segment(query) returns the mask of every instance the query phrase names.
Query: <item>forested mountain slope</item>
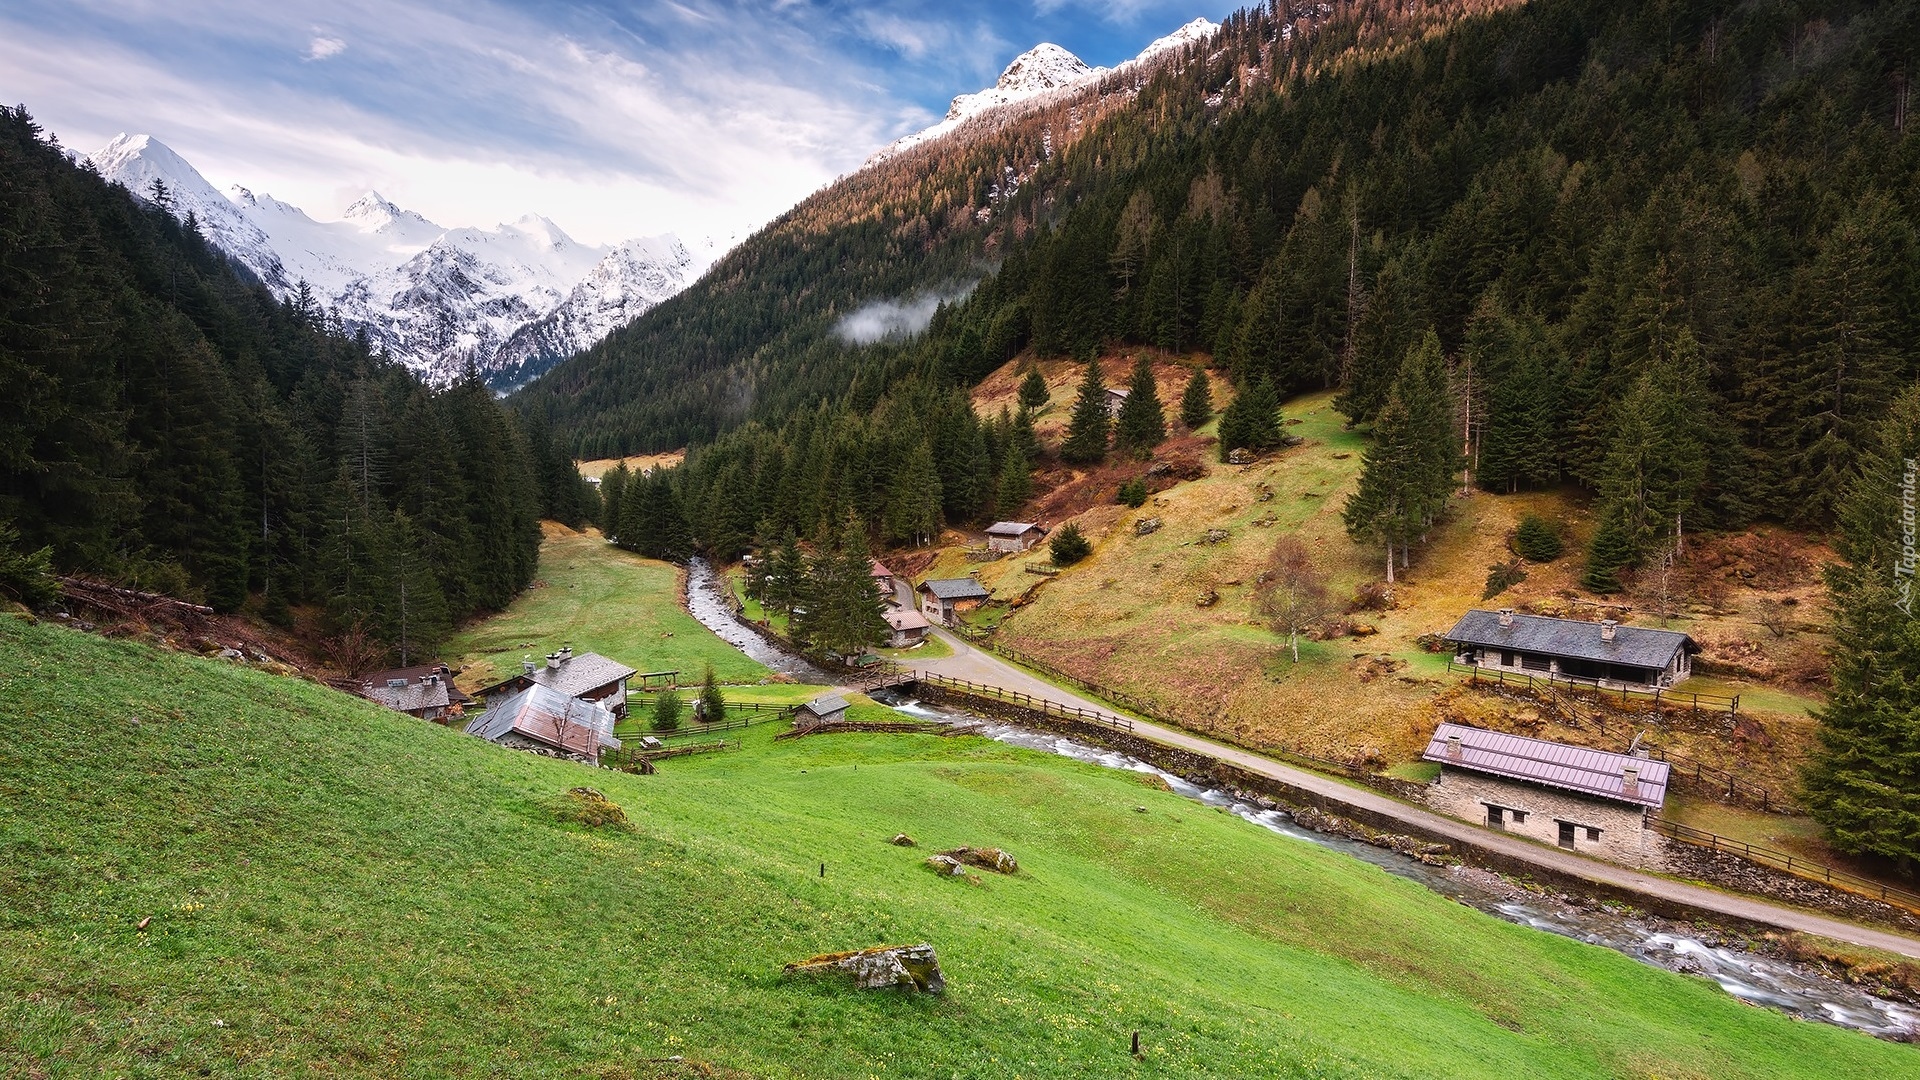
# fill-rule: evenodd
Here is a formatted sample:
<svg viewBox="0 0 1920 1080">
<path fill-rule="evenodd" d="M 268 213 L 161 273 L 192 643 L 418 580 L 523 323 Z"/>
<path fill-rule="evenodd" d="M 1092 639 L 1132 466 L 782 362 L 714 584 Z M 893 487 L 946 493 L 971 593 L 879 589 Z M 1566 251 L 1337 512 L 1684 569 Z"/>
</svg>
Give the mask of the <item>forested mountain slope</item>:
<svg viewBox="0 0 1920 1080">
<path fill-rule="evenodd" d="M 669 445 L 752 417 L 770 422 L 694 454 L 685 483 L 696 535 L 723 551 L 760 525 L 809 531 L 847 506 L 878 527 L 906 491 L 902 471 L 939 471 L 945 520 L 958 523 L 995 508 L 1010 436 L 976 438 L 981 422 L 946 397 L 1017 354 L 1089 356 L 1137 345 L 1202 355 L 1246 387 L 1272 386 L 1279 396 L 1337 385 L 1352 421 L 1371 426 L 1409 355 L 1434 331 L 1406 393 L 1428 395 L 1423 425 L 1451 429 L 1468 454 L 1428 470 L 1503 491 L 1575 481 L 1601 495 L 1608 529 L 1596 587 L 1669 537 L 1766 518 L 1824 524 L 1852 466 L 1864 423 L 1920 368 L 1919 145 L 1907 117 L 1907 76 L 1920 35 L 1920 3 L 1543 1 L 1491 11 L 1418 6 L 1399 16 L 1359 3 L 1298 23 L 1261 10 L 1231 18 L 1207 50 L 1185 52 L 1140 86 L 1109 87 L 901 157 L 817 195 L 739 251 L 709 279 L 525 395 L 580 447 Z M 961 273 L 982 257 L 998 266 L 915 341 L 853 348 L 831 337 L 832 318 L 855 299 Z M 1440 511 L 1424 504 L 1373 531 L 1402 545 Z M 1018 160 L 1041 162 L 1011 193 L 989 180 Z"/>
<path fill-rule="evenodd" d="M 254 593 L 269 617 L 283 618 L 288 604 L 325 603 L 337 629 L 359 625 L 377 639 L 427 647 L 463 614 L 502 606 L 530 580 L 537 556 L 539 499 L 531 459 L 537 456 L 513 418 L 475 378 L 438 394 L 313 311 L 275 300 L 260 284 L 239 277 L 222 254 L 163 208 L 143 205 L 45 140 L 24 109 L 0 110 L 0 386 L 0 525 L 11 524 L 28 550 L 46 547 L 58 569 L 94 574 L 235 609 Z"/>
<path fill-rule="evenodd" d="M 1365 0 L 1340 5 L 1302 4 L 1232 17 L 1214 43 L 1171 50 L 1104 78 L 1077 95 L 1051 96 L 976 117 L 955 133 L 860 170 L 800 203 L 720 261 L 703 280 L 515 395 L 520 407 L 548 413 L 584 458 L 686 446 L 749 420 L 780 421 L 821 401 L 841 401 L 856 384 L 869 405 L 912 365 L 889 362 L 889 350 L 854 347 L 832 332 L 839 319 L 868 302 L 900 299 L 917 292 L 952 293 L 991 272 L 1009 251 L 1026 245 L 1086 191 L 1120 182 L 1145 158 L 1164 152 L 1152 140 L 1181 145 L 1244 103 L 1271 92 L 1274 79 L 1300 80 L 1343 59 L 1395 48 L 1469 11 L 1493 8 L 1512 0 L 1393 3 Z M 1010 322 L 986 346 L 1003 360 L 1025 344 L 1025 329 Z M 1093 132 L 1111 132 L 1096 151 L 1076 149 Z"/>
</svg>

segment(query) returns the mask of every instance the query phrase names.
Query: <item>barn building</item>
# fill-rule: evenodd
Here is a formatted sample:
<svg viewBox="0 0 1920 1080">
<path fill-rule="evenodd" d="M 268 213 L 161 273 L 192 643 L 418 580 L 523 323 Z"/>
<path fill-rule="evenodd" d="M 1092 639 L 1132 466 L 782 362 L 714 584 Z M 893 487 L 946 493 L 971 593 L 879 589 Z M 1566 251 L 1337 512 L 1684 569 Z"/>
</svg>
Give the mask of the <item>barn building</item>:
<svg viewBox="0 0 1920 1080">
<path fill-rule="evenodd" d="M 466 732 L 512 748 L 531 750 L 597 764 L 603 751 L 620 748 L 620 740 L 613 735 L 615 716 L 600 704 L 567 695 L 546 685 L 534 684 L 490 707 L 467 726 Z"/>
<path fill-rule="evenodd" d="M 1671 770 L 1666 762 L 1447 723 L 1438 726 L 1421 758 L 1440 764 L 1440 777 L 1426 789 L 1425 798 L 1431 808 L 1457 818 L 1646 870 L 1664 867 L 1665 839 L 1649 826 L 1663 805 Z"/>
<path fill-rule="evenodd" d="M 906 648 L 920 644 L 930 632 L 930 622 L 926 616 L 917 611 L 909 609 L 894 609 L 885 613 L 884 617 L 888 624 L 890 632 L 889 645 L 893 648 Z"/>
<path fill-rule="evenodd" d="M 1047 533 L 1038 523 L 999 521 L 990 526 L 986 531 L 989 549 L 996 552 L 1017 553 L 1027 551 Z"/>
<path fill-rule="evenodd" d="M 960 614 L 978 608 L 991 594 L 978 580 L 968 577 L 959 579 L 930 579 L 922 582 L 917 591 L 921 611 L 931 622 L 951 626 Z"/>
<path fill-rule="evenodd" d="M 1511 609 L 1468 611 L 1447 635 L 1458 664 L 1606 687 L 1634 689 L 1665 689 L 1690 676 L 1692 657 L 1701 650 L 1689 635 L 1675 631 L 1621 625 L 1611 619 L 1597 623 L 1516 613 Z"/>
</svg>

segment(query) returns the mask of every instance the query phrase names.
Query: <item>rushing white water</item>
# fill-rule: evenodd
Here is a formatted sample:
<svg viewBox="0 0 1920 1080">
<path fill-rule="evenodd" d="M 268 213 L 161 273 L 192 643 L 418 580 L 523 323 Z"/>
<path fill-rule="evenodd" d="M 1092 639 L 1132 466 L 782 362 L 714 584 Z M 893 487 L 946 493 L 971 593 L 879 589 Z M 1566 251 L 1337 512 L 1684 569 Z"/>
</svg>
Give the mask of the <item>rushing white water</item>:
<svg viewBox="0 0 1920 1080">
<path fill-rule="evenodd" d="M 812 664 L 781 649 L 741 623 L 734 615 L 723 594 L 724 587 L 704 560 L 697 558 L 690 561 L 687 578 L 687 604 L 690 614 L 717 635 L 755 661 L 802 683 L 832 685 L 836 679 Z"/>
<path fill-rule="evenodd" d="M 1897 1040 L 1920 1040 L 1920 1009 L 1887 1001 L 1794 964 L 1706 943 L 1603 908 L 1514 901 L 1510 892 L 1489 888 L 1467 875 L 1361 842 L 1321 834 L 1299 827 L 1285 811 L 1263 809 L 1219 789 L 1198 785 L 1128 755 L 1063 737 L 908 700 L 887 701 L 898 711 L 919 719 L 968 724 L 996 741 L 1116 769 L 1153 774 L 1179 795 L 1222 809 L 1278 835 L 1335 850 L 1417 882 L 1445 896 L 1513 922 L 1605 947 L 1666 970 L 1709 977 L 1734 997 L 1806 1019 L 1822 1021 Z"/>
</svg>

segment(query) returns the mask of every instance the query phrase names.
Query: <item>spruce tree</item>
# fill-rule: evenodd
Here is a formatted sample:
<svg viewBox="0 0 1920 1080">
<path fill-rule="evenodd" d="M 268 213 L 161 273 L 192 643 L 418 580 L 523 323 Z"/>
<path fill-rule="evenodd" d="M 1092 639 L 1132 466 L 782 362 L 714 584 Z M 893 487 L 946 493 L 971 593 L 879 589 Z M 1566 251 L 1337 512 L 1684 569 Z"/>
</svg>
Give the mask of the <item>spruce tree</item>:
<svg viewBox="0 0 1920 1080">
<path fill-rule="evenodd" d="M 1205 368 L 1196 366 L 1182 394 L 1180 418 L 1189 431 L 1196 430 L 1211 420 L 1213 413 L 1210 379 Z"/>
<path fill-rule="evenodd" d="M 698 698 L 699 720 L 705 724 L 714 724 L 722 722 L 725 718 L 725 702 L 713 665 L 709 662 L 704 668 L 702 686 Z"/>
<path fill-rule="evenodd" d="M 653 703 L 652 720 L 653 730 L 661 732 L 672 732 L 679 728 L 684 708 L 683 701 L 678 691 L 670 688 L 659 691 Z"/>
<path fill-rule="evenodd" d="M 1348 532 L 1355 539 L 1382 543 L 1387 549 L 1387 582 L 1395 581 L 1395 547 L 1400 549 L 1400 565 L 1405 566 L 1412 541 L 1422 536 L 1444 513 L 1459 467 L 1447 373 L 1437 336 L 1430 331 L 1411 348 L 1374 423 L 1373 439 L 1363 457 L 1361 483 L 1342 513 Z"/>
<path fill-rule="evenodd" d="M 1114 441 L 1117 449 L 1142 457 L 1148 456 L 1153 448 L 1166 439 L 1166 429 L 1162 405 L 1157 394 L 1157 387 L 1150 359 L 1144 353 L 1136 359 L 1130 380 L 1128 395 L 1120 410 L 1114 429 Z"/>
<path fill-rule="evenodd" d="M 1050 401 L 1050 392 L 1043 377 L 1036 366 L 1030 367 L 1019 388 L 1017 400 L 1021 407 L 1030 411 L 1038 411 Z"/>
<path fill-rule="evenodd" d="M 1608 594 L 1620 592 L 1624 586 L 1618 573 L 1636 563 L 1642 549 L 1634 539 L 1635 529 L 1631 519 L 1631 510 L 1624 502 L 1603 507 L 1601 520 L 1589 544 L 1586 565 L 1581 578 L 1582 586 L 1597 593 Z"/>
<path fill-rule="evenodd" d="M 938 535 L 942 522 L 942 484 L 929 445 L 924 439 L 914 444 L 890 483 L 885 516 L 887 538 L 917 546 L 930 543 Z"/>
<path fill-rule="evenodd" d="M 1061 459 L 1076 464 L 1092 464 L 1100 462 L 1106 455 L 1111 422 L 1106 397 L 1106 393 L 1097 359 L 1089 359 L 1072 410 L 1068 431 L 1060 449 Z"/>
<path fill-rule="evenodd" d="M 1279 397 L 1272 384 L 1263 379 L 1238 391 L 1222 414 L 1218 430 L 1218 447 L 1221 460 L 1226 461 L 1232 450 L 1244 448 L 1262 452 L 1282 446 L 1284 441 L 1279 410 Z"/>
<path fill-rule="evenodd" d="M 1015 516 L 1031 492 L 1031 471 L 1025 454 L 1018 446 L 1009 448 L 1004 460 L 998 480 L 995 500 L 996 512 L 1005 517 Z"/>
<path fill-rule="evenodd" d="M 1837 546 L 1841 561 L 1827 567 L 1826 580 L 1835 611 L 1832 686 L 1826 705 L 1818 711 L 1818 744 L 1801 778 L 1810 813 L 1826 829 L 1829 842 L 1843 852 L 1892 859 L 1904 873 L 1911 873 L 1920 854 L 1920 621 L 1915 620 L 1915 578 L 1910 546 L 1916 486 L 1920 486 L 1920 388 L 1902 393 L 1858 452 L 1856 471 L 1838 506 L 1841 532 Z"/>
</svg>

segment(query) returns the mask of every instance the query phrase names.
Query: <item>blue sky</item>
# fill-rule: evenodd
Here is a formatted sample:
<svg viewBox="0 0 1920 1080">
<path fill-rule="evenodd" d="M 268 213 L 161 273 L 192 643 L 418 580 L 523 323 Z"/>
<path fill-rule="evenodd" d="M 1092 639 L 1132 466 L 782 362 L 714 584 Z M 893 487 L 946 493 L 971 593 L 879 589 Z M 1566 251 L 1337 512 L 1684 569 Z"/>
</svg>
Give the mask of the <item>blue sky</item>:
<svg viewBox="0 0 1920 1080">
<path fill-rule="evenodd" d="M 939 120 L 952 96 L 989 86 L 1011 58 L 1042 40 L 1059 43 L 1092 64 L 1112 65 L 1197 15 L 1218 21 L 1238 5 L 1217 0 L 1023 0 L 1009 3 L 884 0 L 670 0 L 652 3 L 526 3 L 351 0 L 329 3 L 187 0 L 10 0 L 0 7 L 0 99 L 22 103 L 67 145 L 91 151 L 121 131 L 150 133 L 180 152 L 219 187 L 238 182 L 330 219 L 368 188 L 447 225 L 489 225 L 537 210 L 588 243 L 672 231 L 690 240 L 740 236 L 865 159 L 889 140 Z"/>
</svg>

